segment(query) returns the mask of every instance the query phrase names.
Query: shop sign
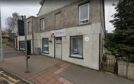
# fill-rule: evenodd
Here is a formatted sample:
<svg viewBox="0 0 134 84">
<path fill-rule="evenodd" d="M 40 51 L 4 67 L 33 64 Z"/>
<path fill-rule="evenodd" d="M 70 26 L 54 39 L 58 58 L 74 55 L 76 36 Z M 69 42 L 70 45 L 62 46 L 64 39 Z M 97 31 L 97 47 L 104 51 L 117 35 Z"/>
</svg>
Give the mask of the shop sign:
<svg viewBox="0 0 134 84">
<path fill-rule="evenodd" d="M 56 30 L 51 32 L 51 36 L 52 35 L 56 37 L 59 37 L 66 36 L 66 33 L 65 29 L 60 29 L 62 30 Z"/>
</svg>

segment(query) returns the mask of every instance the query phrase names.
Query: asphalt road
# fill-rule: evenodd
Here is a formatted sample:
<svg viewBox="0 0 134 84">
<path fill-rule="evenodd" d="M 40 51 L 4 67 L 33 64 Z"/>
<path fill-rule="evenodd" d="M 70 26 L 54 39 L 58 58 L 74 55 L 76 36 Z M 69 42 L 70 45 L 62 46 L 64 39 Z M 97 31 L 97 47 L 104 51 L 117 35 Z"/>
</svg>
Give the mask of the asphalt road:
<svg viewBox="0 0 134 84">
<path fill-rule="evenodd" d="M 3 54 L 4 58 L 8 58 L 13 57 L 20 56 L 24 55 L 24 53 L 20 51 L 15 50 L 17 49 L 12 48 L 9 46 L 3 45 Z"/>
</svg>

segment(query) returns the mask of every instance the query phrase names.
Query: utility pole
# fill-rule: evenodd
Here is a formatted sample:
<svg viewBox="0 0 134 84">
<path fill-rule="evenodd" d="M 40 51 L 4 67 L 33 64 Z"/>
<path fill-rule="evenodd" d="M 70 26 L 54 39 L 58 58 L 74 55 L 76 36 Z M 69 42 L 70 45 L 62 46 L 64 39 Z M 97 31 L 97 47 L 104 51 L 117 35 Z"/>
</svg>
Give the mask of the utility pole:
<svg viewBox="0 0 134 84">
<path fill-rule="evenodd" d="M 2 36 L 2 31 L 1 18 L 1 6 L 0 8 L 0 62 L 3 62 L 4 61 L 3 56 L 3 50 L 2 39 L 3 41 Z"/>
<path fill-rule="evenodd" d="M 25 73 L 29 73 L 29 64 L 28 60 L 29 62 L 29 57 L 27 51 L 27 34 L 26 21 L 26 16 L 22 16 L 22 20 L 24 21 L 24 28 L 25 40 L 25 51 L 26 63 L 26 69 Z"/>
</svg>

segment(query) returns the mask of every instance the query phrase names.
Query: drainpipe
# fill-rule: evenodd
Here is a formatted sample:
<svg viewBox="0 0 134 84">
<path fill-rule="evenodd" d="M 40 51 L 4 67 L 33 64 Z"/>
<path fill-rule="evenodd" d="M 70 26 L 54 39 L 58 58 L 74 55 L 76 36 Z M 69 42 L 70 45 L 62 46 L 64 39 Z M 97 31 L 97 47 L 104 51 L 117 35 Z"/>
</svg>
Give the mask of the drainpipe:
<svg viewBox="0 0 134 84">
<path fill-rule="evenodd" d="M 34 42 L 35 44 L 34 40 L 35 42 L 34 37 L 34 32 L 35 30 L 33 25 L 34 21 L 33 20 L 34 16 L 32 19 L 32 42 L 33 54 L 35 54 L 34 51 L 35 53 L 34 47 Z"/>
<path fill-rule="evenodd" d="M 103 53 L 103 42 L 101 41 L 103 41 L 101 32 L 104 32 L 104 38 L 106 33 L 105 28 L 105 4 L 104 0 L 101 0 L 100 3 L 100 8 L 103 8 L 101 9 L 100 10 L 100 19 L 101 25 L 99 26 L 101 26 L 99 34 L 99 70 L 101 70 L 101 65 Z M 103 19 L 103 17 L 104 17 L 104 18 Z M 104 22 L 104 23 L 103 24 L 103 22 Z"/>
</svg>

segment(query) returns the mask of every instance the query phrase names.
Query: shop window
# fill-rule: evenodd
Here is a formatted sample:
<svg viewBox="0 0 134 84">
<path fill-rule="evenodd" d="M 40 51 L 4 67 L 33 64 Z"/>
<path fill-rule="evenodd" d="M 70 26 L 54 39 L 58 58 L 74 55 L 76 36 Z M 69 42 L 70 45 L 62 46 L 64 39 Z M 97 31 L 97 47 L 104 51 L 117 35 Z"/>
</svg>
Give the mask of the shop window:
<svg viewBox="0 0 134 84">
<path fill-rule="evenodd" d="M 48 54 L 49 52 L 49 39 L 47 38 L 43 38 L 42 41 L 42 52 Z"/>
<path fill-rule="evenodd" d="M 81 58 L 83 58 L 83 36 L 71 36 L 70 43 L 70 48 L 71 46 L 70 51 L 70 57 Z"/>
<path fill-rule="evenodd" d="M 21 50 L 25 50 L 25 41 L 19 41 L 19 49 Z"/>
</svg>

